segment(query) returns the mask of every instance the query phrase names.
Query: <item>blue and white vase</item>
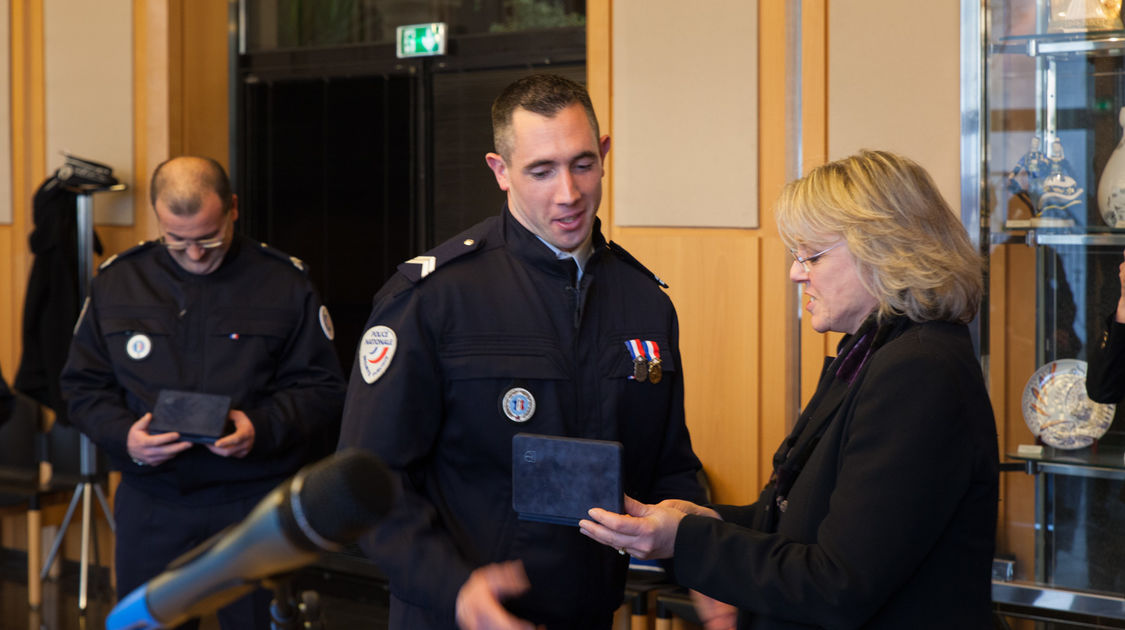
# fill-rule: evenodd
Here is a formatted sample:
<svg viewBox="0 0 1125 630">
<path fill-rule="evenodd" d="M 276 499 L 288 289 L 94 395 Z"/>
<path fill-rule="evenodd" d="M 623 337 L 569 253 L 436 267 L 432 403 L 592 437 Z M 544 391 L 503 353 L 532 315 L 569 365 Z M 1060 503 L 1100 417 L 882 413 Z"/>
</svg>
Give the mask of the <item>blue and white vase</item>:
<svg viewBox="0 0 1125 630">
<path fill-rule="evenodd" d="M 1097 201 L 1102 218 L 1108 226 L 1125 228 L 1125 137 L 1122 137 L 1106 164 L 1101 174 L 1097 191 Z M 1125 106 L 1119 111 L 1119 124 L 1125 129 Z"/>
</svg>

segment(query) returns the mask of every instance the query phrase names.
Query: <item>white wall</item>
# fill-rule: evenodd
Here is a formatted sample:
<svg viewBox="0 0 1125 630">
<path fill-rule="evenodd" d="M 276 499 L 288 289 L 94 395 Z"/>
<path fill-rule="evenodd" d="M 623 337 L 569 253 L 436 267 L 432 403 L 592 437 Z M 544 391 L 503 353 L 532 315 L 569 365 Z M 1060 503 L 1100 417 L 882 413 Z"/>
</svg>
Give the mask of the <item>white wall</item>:
<svg viewBox="0 0 1125 630">
<path fill-rule="evenodd" d="M 133 185 L 133 113 L 132 0 L 44 0 L 45 42 L 46 155 L 48 172 L 52 173 L 64 162 L 63 151 L 112 166 L 116 178 L 127 185 Z M 96 223 L 128 225 L 133 222 L 132 196 L 128 192 L 98 194 L 93 198 Z"/>
<path fill-rule="evenodd" d="M 758 0 L 710 0 L 693 3 L 676 0 L 614 0 L 612 7 L 613 170 L 614 222 L 621 226 L 757 227 L 758 223 L 758 60 Z"/>
<path fill-rule="evenodd" d="M 925 2 L 895 0 L 840 0 L 828 3 L 828 149 L 829 159 L 840 159 L 862 148 L 892 150 L 915 160 L 930 172 L 947 202 L 958 214 L 960 210 L 960 4 L 952 0 Z"/>
</svg>

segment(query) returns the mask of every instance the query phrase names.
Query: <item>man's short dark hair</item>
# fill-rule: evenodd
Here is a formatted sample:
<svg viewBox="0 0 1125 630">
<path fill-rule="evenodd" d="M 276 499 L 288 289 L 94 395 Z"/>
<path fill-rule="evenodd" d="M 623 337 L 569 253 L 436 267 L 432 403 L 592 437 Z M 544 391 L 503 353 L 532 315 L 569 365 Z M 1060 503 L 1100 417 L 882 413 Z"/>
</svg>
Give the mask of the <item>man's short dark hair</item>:
<svg viewBox="0 0 1125 630">
<path fill-rule="evenodd" d="M 522 78 L 509 85 L 495 100 L 491 109 L 491 115 L 495 150 L 503 157 L 505 161 L 509 160 L 512 148 L 510 131 L 514 112 L 520 108 L 547 117 L 552 117 L 563 109 L 575 104 L 580 104 L 584 109 L 596 139 L 600 136 L 599 125 L 588 92 L 584 86 L 561 76 L 552 74 L 534 74 Z"/>
<path fill-rule="evenodd" d="M 224 213 L 229 212 L 233 205 L 233 195 L 229 178 L 223 166 L 212 158 L 193 156 L 182 156 L 197 162 L 198 168 L 193 170 L 189 187 L 177 187 L 165 202 L 171 212 L 179 216 L 190 216 L 199 211 L 202 202 L 201 194 L 211 190 L 221 199 Z M 150 200 L 154 208 L 169 183 L 169 175 L 163 172 L 166 165 L 180 158 L 170 158 L 155 168 L 150 184 Z"/>
</svg>

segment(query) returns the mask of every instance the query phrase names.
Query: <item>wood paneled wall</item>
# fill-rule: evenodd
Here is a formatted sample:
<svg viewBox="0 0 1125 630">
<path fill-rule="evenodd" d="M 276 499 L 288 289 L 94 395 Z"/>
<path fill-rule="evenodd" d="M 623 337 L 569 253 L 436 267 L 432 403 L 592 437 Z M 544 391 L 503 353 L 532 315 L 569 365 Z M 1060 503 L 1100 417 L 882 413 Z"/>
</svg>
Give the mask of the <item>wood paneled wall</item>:
<svg viewBox="0 0 1125 630">
<path fill-rule="evenodd" d="M 658 228 L 623 227 L 614 223 L 612 150 L 601 214 L 608 233 L 669 283 L 680 321 L 688 422 L 696 451 L 703 461 L 718 502 L 751 502 L 770 475 L 772 454 L 795 419 L 798 407 L 795 373 L 799 370 L 796 290 L 786 277 L 791 260 L 774 228 L 772 204 L 788 177 L 785 166 L 798 148 L 788 115 L 794 56 L 786 53 L 801 25 L 790 24 L 785 3 L 765 0 L 759 3 L 758 56 L 759 207 L 760 229 Z M 604 131 L 613 136 L 612 0 L 587 2 L 588 85 Z M 823 84 L 806 85 L 804 97 L 815 104 L 805 112 L 823 129 Z M 824 76 L 822 28 L 801 59 L 818 67 L 809 76 Z M 810 2 L 804 18 L 811 24 L 823 23 L 823 2 Z M 816 335 L 810 351 L 823 356 L 824 336 Z M 684 180 L 682 186 L 716 186 L 723 182 Z M 709 159 L 705 156 L 682 156 L 669 146 L 669 159 Z M 813 147 L 824 146 L 823 133 L 809 137 Z M 822 147 L 811 153 L 823 155 Z"/>
<path fill-rule="evenodd" d="M 148 177 L 158 163 L 176 154 L 210 155 L 226 166 L 229 154 L 227 64 L 228 0 L 133 0 L 133 169 L 136 181 L 129 183 L 134 202 L 134 225 L 121 226 L 96 225 L 107 256 L 158 235 L 148 200 Z M 11 33 L 12 225 L 0 225 L 0 347 L 0 365 L 9 383 L 17 370 L 21 348 L 23 299 L 32 260 L 26 240 L 32 228 L 30 199 L 47 175 L 45 116 L 45 96 L 43 0 L 14 0 L 10 3 Z M 24 521 L 19 517 L 0 518 L 0 547 L 23 547 L 26 534 Z M 69 558 L 77 557 L 77 533 L 69 534 L 64 550 Z M 101 549 L 111 549 L 107 526 L 101 526 Z M 60 519 L 62 505 L 47 512 L 47 521 Z"/>
<path fill-rule="evenodd" d="M 989 389 L 997 422 L 1001 458 L 1004 453 L 1017 451 L 1019 444 L 1036 444 L 1036 439 L 1027 427 L 1022 414 L 1022 395 L 1028 378 L 1035 371 L 1036 325 L 1035 249 L 1022 244 L 994 246 L 990 253 L 990 328 Z M 1016 579 L 1034 580 L 1035 505 L 1034 477 L 1020 472 L 1008 472 L 1001 475 L 997 555 L 1014 555 L 1016 562 Z"/>
</svg>

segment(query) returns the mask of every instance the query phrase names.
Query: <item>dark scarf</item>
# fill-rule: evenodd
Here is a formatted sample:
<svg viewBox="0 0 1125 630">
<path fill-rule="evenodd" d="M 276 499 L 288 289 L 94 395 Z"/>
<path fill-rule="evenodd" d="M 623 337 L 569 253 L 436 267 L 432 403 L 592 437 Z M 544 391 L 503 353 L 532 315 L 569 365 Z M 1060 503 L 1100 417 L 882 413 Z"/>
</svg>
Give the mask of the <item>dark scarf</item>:
<svg viewBox="0 0 1125 630">
<path fill-rule="evenodd" d="M 787 497 L 806 463 L 836 416 L 835 410 L 871 356 L 898 330 L 910 321 L 904 317 L 893 317 L 881 323 L 871 314 L 855 333 L 844 337 L 838 346 L 836 358 L 827 359 L 816 391 L 790 434 L 775 453 L 773 460 L 774 469 L 767 487 L 764 515 L 765 521 L 758 524 L 761 531 L 774 531 L 779 514 L 787 509 Z"/>
</svg>

